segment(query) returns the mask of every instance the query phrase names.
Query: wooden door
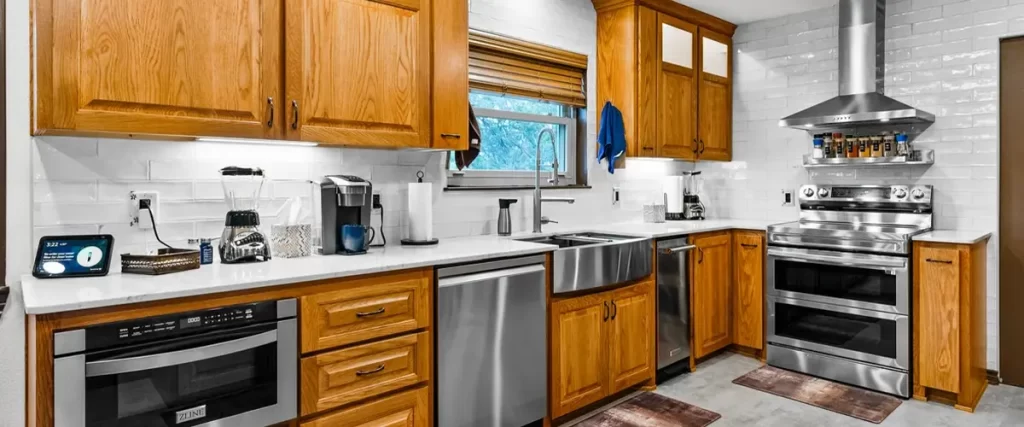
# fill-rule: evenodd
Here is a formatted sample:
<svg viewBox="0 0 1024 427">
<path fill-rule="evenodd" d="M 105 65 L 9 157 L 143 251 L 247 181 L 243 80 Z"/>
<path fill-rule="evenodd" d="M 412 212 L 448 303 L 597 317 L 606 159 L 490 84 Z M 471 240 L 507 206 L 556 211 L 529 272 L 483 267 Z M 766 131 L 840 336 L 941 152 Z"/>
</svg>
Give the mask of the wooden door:
<svg viewBox="0 0 1024 427">
<path fill-rule="evenodd" d="M 731 305 L 730 292 L 732 275 L 731 262 L 731 233 L 727 231 L 697 235 L 692 242 L 698 247 L 691 255 L 693 278 L 691 286 L 694 336 L 693 349 L 693 357 L 698 359 L 725 347 L 731 343 Z"/>
<path fill-rule="evenodd" d="M 456 150 L 465 150 L 469 148 L 469 121 L 468 32 L 468 2 L 464 0 L 432 0 L 434 13 L 432 87 L 432 125 L 431 140 L 432 148 Z"/>
<path fill-rule="evenodd" d="M 347 426 L 370 427 L 427 427 L 433 424 L 429 401 L 428 386 L 403 392 L 353 407 L 348 408 L 317 418 L 302 423 L 300 427 L 328 427 Z"/>
<path fill-rule="evenodd" d="M 732 43 L 731 38 L 701 27 L 698 32 L 701 40 L 700 51 L 699 106 L 698 155 L 701 160 L 732 161 Z"/>
<path fill-rule="evenodd" d="M 915 368 L 917 385 L 934 388 L 956 393 L 960 391 L 960 279 L 960 260 L 959 253 L 955 246 L 931 245 L 918 245 L 915 255 L 914 295 L 916 300 L 914 318 L 915 355 L 917 362 Z"/>
<path fill-rule="evenodd" d="M 1024 243 L 1024 205 L 1024 168 L 1019 167 L 1024 161 L 1024 120 L 1020 120 L 1024 115 L 1024 78 L 1024 37 L 1000 40 L 999 127 L 999 201 L 998 264 L 999 361 L 998 370 L 1003 382 L 1024 388 L 1024 350 L 1024 314 L 1020 305 L 1024 298 Z"/>
<path fill-rule="evenodd" d="M 616 291 L 612 295 L 612 313 L 608 322 L 609 330 L 608 334 L 609 340 L 608 349 L 610 353 L 609 366 L 609 393 L 613 394 L 653 377 L 655 368 L 654 343 L 655 332 L 654 307 L 654 283 L 649 281 Z"/>
<path fill-rule="evenodd" d="M 658 127 L 657 156 L 680 159 L 695 159 L 697 152 L 697 100 L 698 82 L 696 76 L 698 30 L 697 26 L 677 18 L 659 13 L 658 18 Z"/>
<path fill-rule="evenodd" d="M 431 25 L 431 0 L 296 0 L 289 3 L 286 15 L 286 74 L 288 138 L 327 144 L 376 147 L 430 147 Z"/>
<path fill-rule="evenodd" d="M 550 400 L 554 417 L 559 417 L 601 399 L 607 395 L 606 386 L 608 359 L 608 351 L 606 333 L 606 324 L 610 317 L 610 305 L 606 294 L 597 294 L 552 302 L 551 337 L 552 341 L 550 369 L 551 387 Z"/>
<path fill-rule="evenodd" d="M 281 93 L 281 24 L 282 0 L 191 0 L 169 1 L 80 0 L 37 0 L 35 12 L 36 39 L 34 133 L 100 132 L 182 136 L 221 136 L 263 138 L 282 138 L 283 116 Z"/>
<path fill-rule="evenodd" d="M 733 321 L 733 343 L 754 349 L 763 349 L 763 325 L 764 291 L 763 287 L 764 275 L 764 254 L 763 233 L 750 231 L 736 231 L 734 238 L 733 265 L 734 276 Z"/>
</svg>

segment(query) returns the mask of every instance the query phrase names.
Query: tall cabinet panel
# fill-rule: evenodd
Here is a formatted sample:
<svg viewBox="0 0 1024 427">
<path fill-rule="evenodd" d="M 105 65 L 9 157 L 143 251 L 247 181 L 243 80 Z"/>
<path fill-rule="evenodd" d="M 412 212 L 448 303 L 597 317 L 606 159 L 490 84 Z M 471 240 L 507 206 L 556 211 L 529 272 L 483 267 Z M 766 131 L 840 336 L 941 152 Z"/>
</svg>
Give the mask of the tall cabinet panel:
<svg viewBox="0 0 1024 427">
<path fill-rule="evenodd" d="M 289 138 L 344 145 L 390 147 L 429 147 L 431 137 L 431 0 L 394 0 L 385 2 L 366 0 L 297 0 L 288 3 L 285 41 L 287 48 L 287 129 Z"/>
<path fill-rule="evenodd" d="M 126 1 L 116 0 L 40 0 L 35 3 L 34 79 L 35 83 L 34 133 L 145 133 L 178 136 L 229 136 L 259 138 L 279 138 L 283 129 L 279 121 L 281 110 L 281 26 L 282 0 Z"/>
<path fill-rule="evenodd" d="M 469 53 L 468 4 L 467 0 L 432 0 L 434 13 L 433 33 L 432 120 L 433 127 L 430 139 L 432 148 L 459 150 L 466 150 L 469 146 L 469 97 L 468 57 Z"/>
<path fill-rule="evenodd" d="M 703 160 L 731 161 L 732 156 L 732 81 L 731 77 L 732 63 L 732 43 L 730 38 L 701 27 L 699 31 L 701 42 L 701 68 L 699 86 L 699 141 L 698 156 Z"/>
<path fill-rule="evenodd" d="M 693 357 L 699 359 L 731 344 L 732 336 L 732 303 L 731 298 L 732 276 L 731 264 L 732 246 L 732 236 L 730 231 L 697 235 L 692 240 L 697 249 L 691 253 L 692 270 L 691 292 L 693 327 Z"/>
<path fill-rule="evenodd" d="M 659 14 L 658 37 L 659 42 L 658 105 L 659 116 L 657 153 L 659 157 L 693 160 L 696 156 L 697 132 L 697 97 L 698 83 L 696 78 L 697 26 L 665 14 Z"/>
</svg>

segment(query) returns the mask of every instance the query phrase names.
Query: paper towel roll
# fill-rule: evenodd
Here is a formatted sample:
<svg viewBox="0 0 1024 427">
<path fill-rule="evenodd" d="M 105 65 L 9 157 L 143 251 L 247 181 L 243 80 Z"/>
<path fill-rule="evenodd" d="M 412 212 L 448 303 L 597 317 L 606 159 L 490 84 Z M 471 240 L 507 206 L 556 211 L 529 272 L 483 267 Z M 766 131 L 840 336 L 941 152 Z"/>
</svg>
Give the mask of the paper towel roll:
<svg viewBox="0 0 1024 427">
<path fill-rule="evenodd" d="M 432 224 L 432 183 L 408 183 L 408 218 L 409 229 L 408 239 L 415 241 L 428 241 L 433 239 Z"/>
</svg>

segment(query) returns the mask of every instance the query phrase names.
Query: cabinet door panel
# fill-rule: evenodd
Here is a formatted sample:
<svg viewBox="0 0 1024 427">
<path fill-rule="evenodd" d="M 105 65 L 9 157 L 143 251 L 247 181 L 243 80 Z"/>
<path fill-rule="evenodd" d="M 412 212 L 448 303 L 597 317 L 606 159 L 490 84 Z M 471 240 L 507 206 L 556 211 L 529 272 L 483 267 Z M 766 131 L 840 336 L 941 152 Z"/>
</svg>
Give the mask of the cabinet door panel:
<svg viewBox="0 0 1024 427">
<path fill-rule="evenodd" d="M 700 27 L 699 33 L 702 41 L 701 50 L 701 69 L 699 85 L 699 157 L 703 160 L 731 161 L 732 157 L 732 77 L 732 41 L 727 37 Z"/>
<path fill-rule="evenodd" d="M 614 303 L 609 324 L 610 378 L 609 393 L 614 394 L 649 378 L 654 375 L 654 346 L 653 339 L 655 335 L 653 282 L 646 282 L 614 292 L 612 299 Z"/>
<path fill-rule="evenodd" d="M 605 323 L 610 314 L 604 294 L 598 294 L 552 303 L 552 347 L 551 378 L 553 391 L 551 395 L 552 413 L 556 418 L 607 396 L 606 387 L 608 350 L 606 346 Z"/>
<path fill-rule="evenodd" d="M 290 138 L 333 144 L 387 147 L 429 147 L 431 66 L 430 49 L 430 0 L 375 1 L 365 0 L 298 0 L 289 4 L 286 27 L 287 62 L 288 134 Z"/>
<path fill-rule="evenodd" d="M 915 351 L 917 355 L 921 355 L 917 369 L 917 382 L 922 386 L 934 388 L 956 393 L 960 392 L 960 283 L 960 262 L 958 249 L 951 247 L 934 247 L 921 245 L 915 257 L 917 258 L 916 285 L 914 291 L 919 301 L 914 320 L 915 328 L 915 335 L 918 345 Z"/>
<path fill-rule="evenodd" d="M 283 127 L 270 121 L 271 97 L 280 118 L 281 62 L 281 0 L 190 0 L 174 1 L 40 0 L 37 5 L 36 119 L 35 128 L 37 133 L 53 130 L 192 136 L 225 136 L 263 138 L 280 138 Z"/>
<path fill-rule="evenodd" d="M 697 61 L 694 57 L 697 51 L 697 26 L 663 14 L 659 14 L 659 80 L 658 84 L 659 102 L 658 140 L 657 151 L 659 157 L 665 157 L 683 159 L 693 159 L 696 154 L 694 150 L 697 134 L 697 94 L 698 88 L 694 65 Z"/>
<path fill-rule="evenodd" d="M 469 111 L 468 42 L 468 2 L 464 0 L 432 0 L 434 9 L 433 60 L 432 78 L 433 82 L 432 102 L 433 118 L 431 139 L 433 148 L 440 148 L 456 150 L 466 150 L 469 146 Z"/>
<path fill-rule="evenodd" d="M 731 232 L 702 234 L 694 238 L 694 244 L 699 248 L 692 254 L 693 276 L 692 290 L 694 334 L 694 358 L 700 358 L 731 344 L 731 304 L 730 293 L 732 272 L 731 267 Z"/>
<path fill-rule="evenodd" d="M 734 267 L 734 287 L 736 291 L 733 301 L 734 343 L 750 348 L 757 349 L 763 349 L 763 318 L 764 296 L 763 282 L 764 278 L 764 250 L 762 233 L 754 232 L 740 231 L 735 234 L 733 263 Z"/>
</svg>

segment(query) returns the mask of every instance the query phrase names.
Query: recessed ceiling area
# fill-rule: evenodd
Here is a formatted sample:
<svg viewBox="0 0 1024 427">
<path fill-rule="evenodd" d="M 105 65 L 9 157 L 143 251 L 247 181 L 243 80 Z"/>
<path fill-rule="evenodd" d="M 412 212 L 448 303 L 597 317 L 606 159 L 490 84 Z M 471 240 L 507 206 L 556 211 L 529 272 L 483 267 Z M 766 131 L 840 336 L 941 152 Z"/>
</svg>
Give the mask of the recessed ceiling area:
<svg viewBox="0 0 1024 427">
<path fill-rule="evenodd" d="M 735 24 L 742 24 L 823 8 L 836 4 L 836 0 L 674 0 L 677 2 L 705 12 Z"/>
</svg>

